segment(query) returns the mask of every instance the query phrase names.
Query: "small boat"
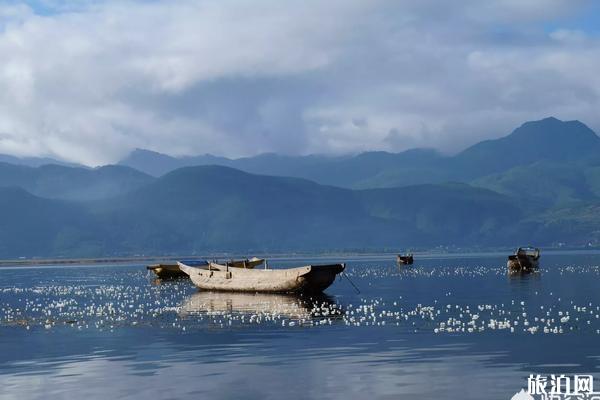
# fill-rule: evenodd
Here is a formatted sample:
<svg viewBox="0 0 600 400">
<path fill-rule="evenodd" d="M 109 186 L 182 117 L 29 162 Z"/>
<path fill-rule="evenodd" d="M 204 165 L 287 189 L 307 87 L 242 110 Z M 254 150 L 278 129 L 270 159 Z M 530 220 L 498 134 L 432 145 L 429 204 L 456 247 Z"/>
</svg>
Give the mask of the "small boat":
<svg viewBox="0 0 600 400">
<path fill-rule="evenodd" d="M 209 262 L 208 267 L 194 267 L 178 262 L 180 269 L 190 276 L 191 280 L 198 288 L 206 290 L 242 292 L 282 293 L 321 292 L 332 284 L 338 274 L 344 271 L 346 264 L 316 265 L 310 265 L 301 267 L 285 269 L 270 269 L 266 267 L 261 269 L 232 268 L 228 266 Z"/>
<path fill-rule="evenodd" d="M 155 264 L 147 266 L 147 270 L 151 270 L 161 279 L 174 279 L 188 276 L 185 272 L 181 271 L 177 263 L 170 263 L 166 264 L 162 263 L 163 264 Z M 264 263 L 264 259 L 253 257 L 254 258 L 239 260 L 231 260 L 227 261 L 222 265 L 237 268 L 247 268 L 251 269 Z M 184 261 L 186 265 L 197 267 L 207 267 L 209 262 L 202 260 L 204 261 Z"/>
<path fill-rule="evenodd" d="M 413 255 L 411 254 L 407 254 L 405 255 L 398 255 L 397 258 L 397 263 L 399 264 L 408 265 L 412 265 L 414 260 L 413 259 Z"/>
<path fill-rule="evenodd" d="M 538 248 L 528 247 L 521 247 L 517 249 L 513 255 L 508 256 L 507 267 L 509 273 L 529 273 L 533 272 L 538 269 L 539 265 L 540 254 L 540 250 Z"/>
<path fill-rule="evenodd" d="M 181 271 L 177 263 L 161 263 L 149 265 L 145 268 L 154 272 L 158 278 L 163 279 L 169 279 L 184 278 L 188 276 L 185 272 Z M 200 266 L 208 266 L 208 261 L 200 261 L 198 262 L 188 262 L 189 265 Z"/>
<path fill-rule="evenodd" d="M 243 268 L 247 268 L 251 269 L 259 265 L 262 265 L 265 261 L 264 259 L 253 257 L 253 258 L 241 260 L 231 260 L 226 262 L 225 265 L 231 267 Z"/>
</svg>

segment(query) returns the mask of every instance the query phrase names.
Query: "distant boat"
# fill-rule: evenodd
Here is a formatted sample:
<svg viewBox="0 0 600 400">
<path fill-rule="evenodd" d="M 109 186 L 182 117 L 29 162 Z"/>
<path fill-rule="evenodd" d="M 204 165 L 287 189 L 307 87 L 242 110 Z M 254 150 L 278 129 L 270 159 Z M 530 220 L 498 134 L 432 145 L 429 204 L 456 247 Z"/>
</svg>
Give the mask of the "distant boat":
<svg viewBox="0 0 600 400">
<path fill-rule="evenodd" d="M 513 255 L 508 256 L 507 267 L 509 273 L 529 273 L 533 272 L 538 269 L 539 265 L 540 254 L 540 250 L 538 248 L 528 247 L 519 247 Z"/>
<path fill-rule="evenodd" d="M 201 289 L 208 290 L 240 292 L 285 293 L 311 292 L 316 293 L 321 292 L 332 284 L 335 279 L 336 275 L 344 271 L 346 264 L 316 265 L 310 265 L 301 267 L 285 269 L 257 269 L 235 268 L 210 262 L 207 267 L 194 267 L 178 262 L 179 268 L 189 276 L 194 284 Z"/>
<path fill-rule="evenodd" d="M 177 263 L 169 263 L 167 264 L 155 264 L 147 266 L 147 270 L 152 270 L 160 279 L 172 279 L 185 277 L 189 276 L 185 272 L 181 271 Z M 254 258 L 239 260 L 233 260 L 227 261 L 222 265 L 237 268 L 246 268 L 251 269 L 264 263 L 264 259 L 253 257 Z M 190 266 L 201 267 L 208 267 L 208 261 L 186 261 L 185 264 Z"/>
<path fill-rule="evenodd" d="M 405 265 L 412 265 L 414 260 L 412 254 L 408 254 L 404 255 L 398 255 L 397 258 L 397 263 Z"/>
</svg>

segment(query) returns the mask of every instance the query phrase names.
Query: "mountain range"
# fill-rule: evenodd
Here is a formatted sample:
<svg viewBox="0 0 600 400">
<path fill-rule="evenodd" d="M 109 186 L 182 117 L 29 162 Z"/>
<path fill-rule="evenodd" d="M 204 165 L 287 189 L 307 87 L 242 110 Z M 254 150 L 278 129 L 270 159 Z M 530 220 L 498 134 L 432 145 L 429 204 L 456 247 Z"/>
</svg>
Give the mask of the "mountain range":
<svg viewBox="0 0 600 400">
<path fill-rule="evenodd" d="M 286 156 L 267 154 L 246 158 L 230 159 L 208 155 L 178 158 L 145 150 L 136 150 L 117 165 L 94 168 L 51 164 L 41 165 L 31 158 L 27 163 L 0 162 L 0 258 L 58 256 L 71 257 L 146 254 L 206 253 L 212 251 L 263 252 L 275 251 L 386 250 L 448 246 L 473 248 L 533 244 L 543 246 L 596 246 L 600 237 L 600 138 L 581 122 L 548 118 L 524 124 L 505 137 L 476 144 L 453 156 L 446 156 L 429 149 L 416 149 L 399 153 L 371 152 L 350 156 Z"/>
<path fill-rule="evenodd" d="M 537 121 L 525 123 L 507 136 L 497 139 L 480 142 L 453 156 L 445 156 L 431 149 L 413 149 L 401 153 L 367 152 L 352 156 L 285 156 L 273 154 L 266 154 L 245 158 L 231 159 L 209 155 L 177 158 L 146 150 L 137 149 L 119 163 L 158 177 L 175 169 L 186 166 L 209 165 L 222 165 L 257 174 L 305 178 L 323 184 L 357 189 L 364 188 L 405 186 L 411 184 L 434 183 L 449 181 L 466 182 L 492 174 L 504 172 L 515 167 L 530 165 L 536 162 L 582 163 L 600 160 L 600 138 L 590 128 L 578 121 L 562 121 L 552 117 Z"/>
</svg>

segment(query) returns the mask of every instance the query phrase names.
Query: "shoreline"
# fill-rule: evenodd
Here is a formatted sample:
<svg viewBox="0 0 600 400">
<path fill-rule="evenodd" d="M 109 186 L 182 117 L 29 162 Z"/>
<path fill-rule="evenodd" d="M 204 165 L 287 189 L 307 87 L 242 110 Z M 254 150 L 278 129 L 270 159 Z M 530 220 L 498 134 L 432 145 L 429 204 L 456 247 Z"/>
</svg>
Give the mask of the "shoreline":
<svg viewBox="0 0 600 400">
<path fill-rule="evenodd" d="M 100 265 L 137 264 L 148 264 L 167 263 L 182 260 L 198 261 L 216 259 L 220 260 L 245 258 L 251 256 L 257 256 L 268 260 L 281 261 L 301 259 L 330 259 L 334 258 L 343 259 L 382 259 L 395 258 L 398 253 L 394 252 L 350 252 L 308 253 L 276 253 L 270 254 L 252 253 L 248 255 L 225 253 L 219 253 L 211 255 L 199 255 L 145 256 L 115 257 L 71 258 L 38 258 L 16 259 L 0 259 L 0 267 L 57 266 Z M 511 254 L 512 250 L 505 250 L 492 249 L 488 250 L 458 251 L 413 251 L 414 255 L 424 259 L 440 258 L 505 256 Z M 600 249 L 542 249 L 542 254 L 600 254 Z"/>
</svg>

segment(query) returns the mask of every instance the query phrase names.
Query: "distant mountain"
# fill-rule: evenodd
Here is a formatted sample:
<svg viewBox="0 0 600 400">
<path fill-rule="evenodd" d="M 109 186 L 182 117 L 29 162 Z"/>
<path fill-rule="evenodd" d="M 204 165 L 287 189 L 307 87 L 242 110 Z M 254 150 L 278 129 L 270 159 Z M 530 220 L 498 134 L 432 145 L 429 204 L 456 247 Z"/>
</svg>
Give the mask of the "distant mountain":
<svg viewBox="0 0 600 400">
<path fill-rule="evenodd" d="M 68 167 L 57 165 L 44 165 L 36 168 L 19 165 L 0 163 L 0 187 L 20 187 L 37 196 L 49 198 L 73 200 L 89 200 L 113 197 L 138 188 L 150 182 L 153 178 L 141 172 L 124 166 L 106 166 L 94 169 Z"/>
<path fill-rule="evenodd" d="M 454 169 L 466 180 L 508 170 L 517 166 L 528 165 L 541 161 L 564 162 L 580 162 L 598 156 L 600 152 L 600 139 L 590 128 L 578 121 L 561 121 L 555 118 L 547 118 L 539 121 L 527 122 L 507 136 L 499 139 L 485 141 L 474 145 L 454 157 L 453 162 Z"/>
<path fill-rule="evenodd" d="M 0 154 L 0 162 L 13 164 L 16 165 L 22 165 L 32 167 L 37 167 L 50 164 L 66 166 L 75 167 L 79 167 L 86 168 L 79 164 L 62 161 L 56 159 L 44 157 L 17 157 L 9 155 Z"/>
<path fill-rule="evenodd" d="M 226 166 L 257 174 L 304 178 L 323 184 L 356 189 L 369 188 L 381 188 L 452 181 L 467 182 L 493 174 L 498 174 L 516 167 L 529 165 L 540 162 L 583 163 L 595 159 L 600 161 L 600 138 L 590 129 L 579 121 L 561 121 L 555 118 L 547 118 L 539 121 L 527 122 L 505 137 L 476 144 L 454 156 L 444 156 L 431 149 L 414 149 L 400 153 L 368 152 L 352 156 L 287 156 L 268 154 L 236 159 L 230 159 L 208 155 L 193 157 L 176 158 L 145 150 L 136 150 L 120 163 L 141 170 L 155 177 L 181 167 L 199 165 L 217 165 Z"/>
<path fill-rule="evenodd" d="M 551 118 L 525 124 L 506 137 L 480 143 L 452 157 L 444 156 L 432 150 L 416 149 L 400 153 L 370 152 L 352 156 L 315 156 L 295 157 L 270 154 L 232 160 L 210 156 L 176 158 L 138 149 L 121 165 L 93 169 L 55 165 L 31 167 L 0 162 L 0 257 L 195 253 L 217 251 L 241 252 L 402 249 L 412 247 L 458 246 L 465 247 L 515 245 L 526 243 L 600 246 L 599 213 L 600 207 L 600 153 L 596 134 L 580 122 L 562 122 Z M 133 166 L 160 177 L 135 170 Z M 207 165 L 178 167 L 198 163 Z"/>
<path fill-rule="evenodd" d="M 249 173 L 278 176 L 296 177 L 312 180 L 319 183 L 343 187 L 389 187 L 391 178 L 394 182 L 391 186 L 420 183 L 424 180 L 429 181 L 442 182 L 450 176 L 441 167 L 445 160 L 438 152 L 428 149 L 413 149 L 402 153 L 368 152 L 353 156 L 329 156 L 319 155 L 297 156 L 287 156 L 268 153 L 255 156 L 235 159 L 213 156 L 209 154 L 199 156 L 178 158 L 147 150 L 137 149 L 118 164 L 128 166 L 157 177 L 179 168 L 190 166 L 214 165 L 232 167 Z"/>
<path fill-rule="evenodd" d="M 435 175 L 434 180 L 443 182 L 447 176 L 442 172 L 438 172 L 437 168 L 443 160 L 442 156 L 434 150 L 426 149 L 414 149 L 402 153 L 374 152 L 367 152 L 352 156 L 332 156 L 314 155 L 293 157 L 271 154 L 264 154 L 253 157 L 242 158 L 228 161 L 227 166 L 255 174 L 296 177 L 310 180 L 323 184 L 350 188 L 373 187 L 367 182 L 377 179 L 382 171 L 405 171 L 402 177 L 395 176 L 404 185 L 419 183 L 424 179 L 429 179 L 429 173 Z M 218 163 L 213 164 L 224 165 Z"/>
<path fill-rule="evenodd" d="M 229 165 L 232 161 L 225 158 L 212 156 L 208 154 L 204 155 L 189 157 L 182 157 L 178 158 L 153 151 L 142 149 L 136 149 L 117 164 L 124 166 L 130 167 L 143 172 L 154 177 L 158 177 L 176 169 L 188 166 L 211 165 Z"/>
</svg>

